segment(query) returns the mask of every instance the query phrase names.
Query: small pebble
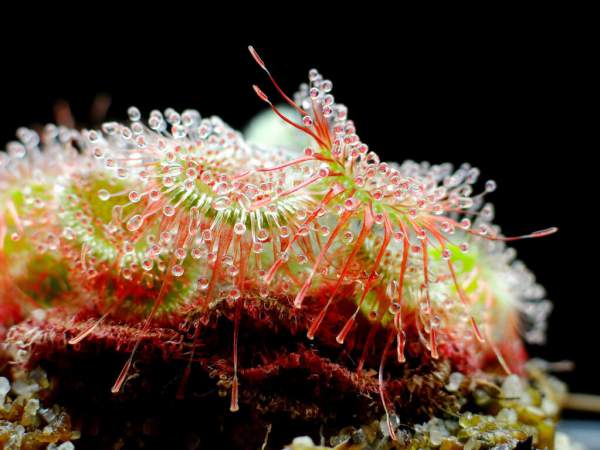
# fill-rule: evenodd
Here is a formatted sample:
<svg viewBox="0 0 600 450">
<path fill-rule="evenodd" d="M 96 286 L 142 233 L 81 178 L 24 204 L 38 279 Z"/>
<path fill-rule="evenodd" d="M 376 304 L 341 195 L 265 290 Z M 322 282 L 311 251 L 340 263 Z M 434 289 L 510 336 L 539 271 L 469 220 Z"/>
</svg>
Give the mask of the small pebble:
<svg viewBox="0 0 600 450">
<path fill-rule="evenodd" d="M 4 406 L 5 400 L 7 395 L 11 388 L 11 387 L 10 383 L 8 379 L 4 377 L 0 377 L 0 407 Z"/>
<path fill-rule="evenodd" d="M 446 386 L 445 385 L 446 389 L 450 392 L 456 392 L 460 387 L 464 379 L 464 375 L 462 373 L 458 372 L 454 372 L 450 374 L 448 382 Z"/>
<path fill-rule="evenodd" d="M 503 394 L 505 398 L 514 399 L 516 400 L 521 398 L 522 394 L 523 396 L 524 388 L 523 381 L 516 375 L 512 374 L 512 375 L 507 376 L 502 385 Z"/>
</svg>

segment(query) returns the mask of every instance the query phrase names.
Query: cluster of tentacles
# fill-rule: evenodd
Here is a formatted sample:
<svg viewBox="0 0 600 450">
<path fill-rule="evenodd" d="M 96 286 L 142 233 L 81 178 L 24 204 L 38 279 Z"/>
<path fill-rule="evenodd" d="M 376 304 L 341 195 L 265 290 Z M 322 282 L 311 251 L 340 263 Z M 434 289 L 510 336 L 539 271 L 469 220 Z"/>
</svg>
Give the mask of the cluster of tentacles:
<svg viewBox="0 0 600 450">
<path fill-rule="evenodd" d="M 302 132 L 312 142 L 304 148 L 266 148 L 249 142 L 216 117 L 202 118 L 196 110 L 152 112 L 145 123 L 136 107 L 129 108 L 129 123 L 107 122 L 99 130 L 76 130 L 49 125 L 40 134 L 24 128 L 0 156 L 0 321 L 11 344 L 27 358 L 60 350 L 75 352 L 89 344 L 127 354 L 127 359 L 111 390 L 117 394 L 131 375 L 136 357 L 163 352 L 162 359 L 184 361 L 180 395 L 195 365 L 220 369 L 223 383 L 230 391 L 230 410 L 239 410 L 239 384 L 252 386 L 253 377 L 270 376 L 294 358 L 325 358 L 317 372 L 338 374 L 358 392 L 379 397 L 388 419 L 401 403 L 398 383 L 415 365 L 447 363 L 466 374 L 494 364 L 508 373 L 521 371 L 525 358 L 521 336 L 536 343 L 543 340 L 549 305 L 533 277 L 505 244 L 509 240 L 544 236 L 556 230 L 549 229 L 518 237 L 504 237 L 493 222 L 493 206 L 484 202 L 484 195 L 496 189 L 494 181 L 486 181 L 477 193 L 479 170 L 466 164 L 454 171 L 450 164 L 385 163 L 360 140 L 344 106 L 334 101 L 331 82 L 312 69 L 293 101 L 280 88 L 252 47 L 252 56 L 268 74 L 276 90 L 295 111 L 292 116 L 282 113 L 256 85 L 255 92 L 281 119 Z M 341 353 L 345 359 L 335 370 L 327 368 Z M 229 340 L 224 338 L 222 321 L 232 324 Z M 269 329 L 269 339 L 259 339 L 263 329 Z"/>
</svg>

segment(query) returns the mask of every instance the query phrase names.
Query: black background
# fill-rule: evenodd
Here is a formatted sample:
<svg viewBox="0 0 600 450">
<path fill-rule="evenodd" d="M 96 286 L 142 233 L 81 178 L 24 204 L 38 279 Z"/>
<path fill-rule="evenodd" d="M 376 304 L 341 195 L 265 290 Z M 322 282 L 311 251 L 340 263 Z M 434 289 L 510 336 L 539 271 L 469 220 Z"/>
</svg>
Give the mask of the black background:
<svg viewBox="0 0 600 450">
<path fill-rule="evenodd" d="M 575 372 L 563 375 L 574 392 L 600 392 L 597 374 L 598 341 L 597 216 L 592 158 L 598 149 L 583 138 L 592 128 L 590 91 L 586 85 L 588 59 L 593 57 L 581 50 L 587 39 L 559 13 L 550 19 L 534 14 L 521 21 L 449 21 L 441 27 L 425 18 L 416 26 L 405 28 L 402 23 L 372 24 L 390 33 L 376 37 L 359 22 L 319 22 L 315 32 L 306 28 L 312 14 L 276 32 L 268 26 L 254 26 L 268 32 L 262 38 L 241 31 L 221 17 L 217 31 L 207 31 L 208 19 L 186 21 L 186 11 L 176 11 L 139 26 L 139 21 L 117 20 L 117 13 L 100 25 L 74 19 L 62 23 L 48 22 L 41 28 L 36 25 L 2 36 L 2 61 L 0 142 L 12 140 L 16 127 L 53 121 L 53 106 L 59 98 L 68 101 L 76 118 L 85 125 L 93 99 L 100 92 L 112 96 L 108 118 L 125 119 L 127 106 L 136 105 L 146 114 L 153 108 L 196 108 L 204 115 L 216 114 L 238 129 L 263 106 L 250 87 L 255 82 L 272 94 L 268 81 L 247 52 L 247 45 L 253 43 L 287 92 L 292 93 L 306 78 L 308 69 L 315 67 L 334 82 L 335 99 L 347 105 L 362 139 L 385 160 L 409 159 L 472 164 L 481 168 L 483 177 L 497 180 L 498 190 L 488 198 L 496 205 L 496 221 L 509 236 L 558 225 L 558 235 L 515 243 L 519 256 L 535 273 L 555 304 L 547 346 L 531 348 L 531 354 L 553 360 L 569 359 L 577 363 Z M 177 24 L 166 29 L 165 22 Z"/>
</svg>

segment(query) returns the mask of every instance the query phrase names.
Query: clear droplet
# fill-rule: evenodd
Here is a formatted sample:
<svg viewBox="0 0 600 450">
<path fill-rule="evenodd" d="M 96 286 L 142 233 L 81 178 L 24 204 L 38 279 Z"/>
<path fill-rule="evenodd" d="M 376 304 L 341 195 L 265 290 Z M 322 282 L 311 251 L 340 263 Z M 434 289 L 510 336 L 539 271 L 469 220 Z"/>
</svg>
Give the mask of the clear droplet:
<svg viewBox="0 0 600 450">
<path fill-rule="evenodd" d="M 497 186 L 496 182 L 493 180 L 488 180 L 485 184 L 485 188 L 486 192 L 492 192 L 496 190 Z"/>
<path fill-rule="evenodd" d="M 198 279 L 198 285 L 199 289 L 204 290 L 205 290 L 208 288 L 209 284 L 209 279 L 205 277 L 202 277 Z"/>
<path fill-rule="evenodd" d="M 105 189 L 99 189 L 97 193 L 98 196 L 101 201 L 107 201 L 110 197 L 110 193 Z"/>
<path fill-rule="evenodd" d="M 138 203 L 141 197 L 139 193 L 137 191 L 133 190 L 129 193 L 128 197 L 129 199 L 132 203 Z"/>
<path fill-rule="evenodd" d="M 343 234 L 342 238 L 344 243 L 349 244 L 350 244 L 353 242 L 354 238 L 354 234 L 350 231 L 345 231 Z"/>
<path fill-rule="evenodd" d="M 163 213 L 165 216 L 170 217 L 174 215 L 175 213 L 175 208 L 171 205 L 165 205 L 163 208 Z"/>
<path fill-rule="evenodd" d="M 136 214 L 129 219 L 127 223 L 127 229 L 132 232 L 138 230 L 141 226 L 143 222 L 143 218 L 140 214 Z"/>
<path fill-rule="evenodd" d="M 279 230 L 279 234 L 281 238 L 285 238 L 289 237 L 290 233 L 289 227 L 285 226 L 281 226 Z"/>
<path fill-rule="evenodd" d="M 68 240 L 70 240 L 74 239 L 75 235 L 75 234 L 72 228 L 68 227 L 66 227 L 63 231 L 63 237 Z"/>
<path fill-rule="evenodd" d="M 344 202 L 344 208 L 349 211 L 354 210 L 358 205 L 358 200 L 357 200 L 353 197 L 348 197 Z"/>
<path fill-rule="evenodd" d="M 246 230 L 246 225 L 244 224 L 245 223 L 239 222 L 234 225 L 234 230 L 235 234 L 240 235 L 244 234 Z"/>
</svg>

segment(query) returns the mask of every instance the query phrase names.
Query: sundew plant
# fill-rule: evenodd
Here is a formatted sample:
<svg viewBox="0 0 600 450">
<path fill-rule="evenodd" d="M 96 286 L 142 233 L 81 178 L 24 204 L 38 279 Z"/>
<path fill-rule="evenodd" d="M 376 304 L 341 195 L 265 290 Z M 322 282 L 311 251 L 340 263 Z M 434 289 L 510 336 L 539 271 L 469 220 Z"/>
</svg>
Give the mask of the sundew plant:
<svg viewBox="0 0 600 450">
<path fill-rule="evenodd" d="M 387 415 L 390 436 L 395 434 L 389 418 L 395 406 L 386 386 L 409 359 L 448 360 L 465 373 L 493 365 L 508 373 L 520 373 L 526 358 L 522 341 L 543 342 L 549 304 L 531 272 L 516 257 L 509 241 L 546 236 L 557 230 L 553 228 L 507 238 L 493 221 L 494 211 L 486 196 L 497 188 L 494 180 L 480 181 L 480 171 L 466 163 L 455 169 L 449 164 L 383 162 L 359 137 L 347 109 L 332 95 L 332 82 L 313 69 L 292 99 L 282 90 L 252 46 L 249 51 L 272 83 L 272 91 L 293 109 L 285 113 L 256 85 L 254 90 L 280 120 L 305 135 L 306 148 L 252 144 L 217 117 L 202 117 L 198 111 L 152 110 L 146 120 L 135 106 L 128 109 L 128 122 L 107 122 L 99 129 L 70 129 L 49 124 L 39 133 L 23 128 L 0 156 L 0 321 L 6 328 L 42 311 L 60 310 L 74 322 L 65 345 L 77 348 L 107 323 L 129 324 L 129 333 L 112 337 L 126 345 L 129 354 L 120 374 L 115 374 L 114 393 L 121 391 L 146 336 L 156 328 L 181 330 L 186 342 L 169 348 L 170 357 L 189 361 L 180 390 L 182 396 L 201 341 L 214 320 L 229 320 L 232 326 L 227 384 L 231 412 L 239 409 L 244 380 L 240 360 L 245 348 L 242 317 L 263 322 L 271 317 L 264 311 L 277 311 L 296 338 L 331 348 L 347 346 L 354 353 L 357 376 L 376 370 L 378 394 Z"/>
</svg>

